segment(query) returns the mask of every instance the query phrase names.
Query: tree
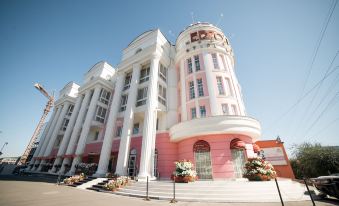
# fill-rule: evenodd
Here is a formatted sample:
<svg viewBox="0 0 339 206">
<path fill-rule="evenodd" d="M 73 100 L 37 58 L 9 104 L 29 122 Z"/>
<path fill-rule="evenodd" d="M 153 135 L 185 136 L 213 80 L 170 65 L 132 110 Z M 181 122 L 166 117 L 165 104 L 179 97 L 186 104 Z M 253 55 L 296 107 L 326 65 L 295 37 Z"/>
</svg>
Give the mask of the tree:
<svg viewBox="0 0 339 206">
<path fill-rule="evenodd" d="M 304 177 L 308 178 L 321 176 L 339 172 L 339 147 L 331 146 L 321 146 L 321 144 L 317 143 L 312 144 L 307 142 L 302 144 L 293 146 L 293 156 L 295 157 L 290 160 L 292 168 L 297 179 Z"/>
</svg>

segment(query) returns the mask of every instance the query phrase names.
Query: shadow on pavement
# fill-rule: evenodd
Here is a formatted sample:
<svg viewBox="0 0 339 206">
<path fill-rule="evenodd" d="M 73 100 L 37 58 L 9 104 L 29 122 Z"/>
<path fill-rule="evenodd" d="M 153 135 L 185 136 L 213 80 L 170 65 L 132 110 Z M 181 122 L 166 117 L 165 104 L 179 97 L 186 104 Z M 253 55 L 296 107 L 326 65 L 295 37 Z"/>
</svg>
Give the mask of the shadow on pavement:
<svg viewBox="0 0 339 206">
<path fill-rule="evenodd" d="M 37 182 L 53 183 L 57 183 L 58 177 L 59 176 L 53 176 L 35 175 L 0 175 L 0 181 L 20 181 Z"/>
</svg>

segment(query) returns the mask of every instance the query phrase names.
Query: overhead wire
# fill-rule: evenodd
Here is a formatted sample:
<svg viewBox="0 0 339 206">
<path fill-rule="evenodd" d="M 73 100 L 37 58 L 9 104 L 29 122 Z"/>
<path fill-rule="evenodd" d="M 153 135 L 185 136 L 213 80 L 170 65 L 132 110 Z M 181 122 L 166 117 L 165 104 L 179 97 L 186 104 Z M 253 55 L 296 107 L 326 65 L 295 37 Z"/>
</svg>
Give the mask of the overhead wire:
<svg viewBox="0 0 339 206">
<path fill-rule="evenodd" d="M 297 130 L 301 128 L 301 123 L 304 122 L 305 119 L 309 119 L 311 115 L 307 115 L 307 114 L 311 108 L 312 105 L 319 92 L 321 87 L 322 87 L 323 82 L 321 82 L 321 83 L 317 88 L 311 100 L 307 106 L 304 113 L 301 117 L 301 119 L 297 125 L 298 125 L 296 129 Z M 337 51 L 335 55 L 332 59 L 330 64 L 327 69 L 324 75 L 325 76 L 326 76 L 332 67 L 339 53 L 339 51 Z M 325 99 L 320 99 L 320 103 L 321 102 Z M 315 113 L 314 112 L 310 114 L 312 115 L 311 116 Z M 296 133 L 296 132 L 297 131 L 293 132 Z M 309 118 L 305 118 L 308 117 L 309 117 Z"/>
<path fill-rule="evenodd" d="M 304 135 L 306 136 L 309 132 L 320 119 L 328 110 L 335 102 L 336 98 L 339 96 L 339 92 L 338 91 L 328 103 L 326 106 L 311 125 L 306 131 Z"/>
<path fill-rule="evenodd" d="M 339 66 L 336 66 L 325 76 L 319 81 L 310 89 L 302 96 L 298 99 L 296 103 L 295 103 L 284 112 L 278 119 L 273 122 L 269 128 L 269 129 L 274 127 L 277 123 L 289 113 L 305 98 L 324 81 L 336 71 L 339 67 Z"/>
<path fill-rule="evenodd" d="M 310 75 L 312 70 L 313 70 L 313 66 L 316 58 L 318 54 L 319 49 L 323 39 L 329 23 L 333 14 L 333 13 L 338 1 L 337 0 L 333 0 L 332 5 L 333 6 L 331 6 L 326 19 L 323 26 L 320 34 L 320 38 L 319 38 L 314 51 L 313 55 L 311 59 L 310 65 L 308 70 L 307 75 L 302 87 L 302 91 L 300 95 L 301 97 L 303 94 L 305 89 Z"/>
</svg>

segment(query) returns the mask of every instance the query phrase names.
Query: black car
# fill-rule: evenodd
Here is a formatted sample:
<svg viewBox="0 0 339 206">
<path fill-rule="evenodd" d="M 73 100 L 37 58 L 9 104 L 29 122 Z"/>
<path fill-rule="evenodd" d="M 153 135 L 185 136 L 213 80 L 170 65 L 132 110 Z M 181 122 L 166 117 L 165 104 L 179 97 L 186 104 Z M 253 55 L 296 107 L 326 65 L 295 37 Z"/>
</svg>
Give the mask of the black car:
<svg viewBox="0 0 339 206">
<path fill-rule="evenodd" d="M 328 176 L 321 176 L 317 178 L 312 178 L 313 185 L 322 193 L 324 194 L 320 195 L 325 197 L 327 195 L 332 196 L 338 199 L 339 199 L 339 173 L 335 173 L 337 174 L 332 174 Z"/>
</svg>

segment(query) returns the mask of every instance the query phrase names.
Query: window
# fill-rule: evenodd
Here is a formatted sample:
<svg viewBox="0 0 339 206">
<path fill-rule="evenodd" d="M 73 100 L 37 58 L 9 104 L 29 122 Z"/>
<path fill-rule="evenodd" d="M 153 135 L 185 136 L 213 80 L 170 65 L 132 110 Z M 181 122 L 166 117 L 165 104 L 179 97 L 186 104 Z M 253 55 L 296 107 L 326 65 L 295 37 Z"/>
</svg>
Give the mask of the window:
<svg viewBox="0 0 339 206">
<path fill-rule="evenodd" d="M 195 82 L 191 81 L 189 83 L 189 91 L 190 99 L 191 99 L 195 98 L 194 83 Z"/>
<path fill-rule="evenodd" d="M 120 107 L 120 111 L 125 111 L 126 109 L 126 107 L 128 99 L 128 95 L 122 95 L 121 98 Z"/>
<path fill-rule="evenodd" d="M 195 55 L 194 58 L 196 71 L 200 71 L 200 65 L 199 56 L 197 55 Z"/>
<path fill-rule="evenodd" d="M 97 112 L 95 118 L 95 120 L 99 122 L 104 123 L 105 118 L 107 110 L 108 109 L 106 109 L 102 107 L 98 106 L 97 108 Z"/>
<path fill-rule="evenodd" d="M 205 106 L 200 106 L 200 116 L 202 117 L 206 117 L 206 110 Z"/>
<path fill-rule="evenodd" d="M 229 109 L 227 104 L 222 104 L 222 111 L 224 115 L 229 115 Z"/>
<path fill-rule="evenodd" d="M 188 72 L 189 74 L 193 72 L 192 67 L 192 61 L 190 57 L 188 60 L 187 58 Z"/>
<path fill-rule="evenodd" d="M 223 68 L 226 72 L 227 70 L 227 69 L 224 55 L 220 55 L 221 60 L 222 59 Z"/>
<path fill-rule="evenodd" d="M 99 131 L 96 131 L 93 139 L 94 141 L 98 140 L 99 135 Z"/>
<path fill-rule="evenodd" d="M 120 126 L 118 126 L 116 132 L 116 137 L 121 137 L 122 131 L 122 127 Z"/>
<path fill-rule="evenodd" d="M 132 73 L 131 72 L 127 74 L 126 74 L 124 86 L 123 90 L 128 90 L 126 89 L 130 88 L 130 85 L 132 77 Z"/>
<path fill-rule="evenodd" d="M 71 116 L 74 109 L 74 105 L 70 105 L 68 109 L 67 114 L 69 116 Z"/>
<path fill-rule="evenodd" d="M 212 55 L 213 65 L 214 65 L 214 69 L 219 69 L 219 63 L 218 65 L 217 55 L 214 53 L 210 54 Z"/>
<path fill-rule="evenodd" d="M 69 119 L 64 119 L 64 121 L 63 121 L 61 130 L 64 131 L 66 131 L 69 121 Z"/>
<path fill-rule="evenodd" d="M 231 84 L 230 83 L 230 79 L 229 78 L 225 78 L 226 84 L 225 83 L 226 89 L 227 96 L 228 95 L 233 96 L 233 93 L 230 86 Z"/>
<path fill-rule="evenodd" d="M 202 79 L 200 78 L 201 79 L 197 79 L 198 94 L 200 98 L 201 97 L 204 96 L 203 85 Z"/>
<path fill-rule="evenodd" d="M 234 115 L 238 115 L 238 113 L 236 105 L 233 105 L 231 106 L 232 110 L 232 114 Z"/>
<path fill-rule="evenodd" d="M 158 101 L 164 105 L 166 106 L 166 88 L 163 86 L 159 84 L 158 89 Z"/>
<path fill-rule="evenodd" d="M 220 77 L 216 77 L 217 81 L 217 85 L 219 93 L 219 95 L 225 95 L 224 86 L 223 88 L 222 78 Z"/>
<path fill-rule="evenodd" d="M 166 83 L 167 79 L 167 68 L 165 67 L 161 64 L 160 63 L 159 76 L 159 77 L 165 81 Z"/>
<path fill-rule="evenodd" d="M 147 96 L 148 87 L 144 87 L 146 88 L 142 88 L 138 90 L 137 99 L 136 106 L 140 106 L 146 104 Z"/>
<path fill-rule="evenodd" d="M 133 134 L 139 134 L 139 123 L 135 123 L 133 126 Z"/>
<path fill-rule="evenodd" d="M 196 118 L 196 108 L 191 108 L 191 118 L 194 119 Z"/>
<path fill-rule="evenodd" d="M 143 67 L 140 73 L 140 78 L 139 82 L 140 84 L 149 80 L 150 71 L 150 67 L 148 65 L 147 67 Z"/>
<path fill-rule="evenodd" d="M 104 89 L 101 89 L 99 100 L 101 102 L 107 105 L 108 105 L 108 104 L 110 97 L 111 93 Z"/>
</svg>

